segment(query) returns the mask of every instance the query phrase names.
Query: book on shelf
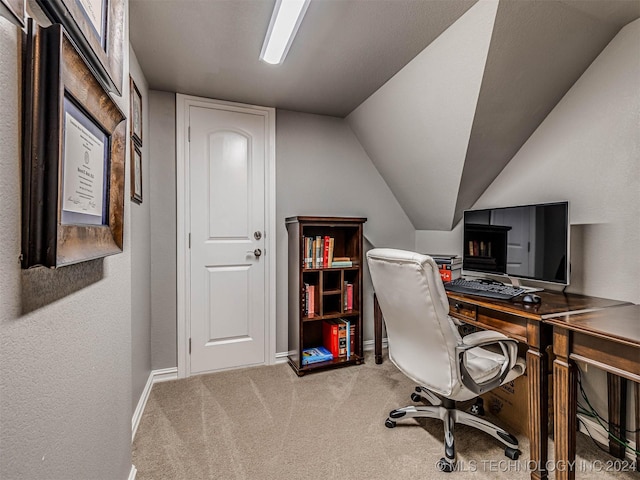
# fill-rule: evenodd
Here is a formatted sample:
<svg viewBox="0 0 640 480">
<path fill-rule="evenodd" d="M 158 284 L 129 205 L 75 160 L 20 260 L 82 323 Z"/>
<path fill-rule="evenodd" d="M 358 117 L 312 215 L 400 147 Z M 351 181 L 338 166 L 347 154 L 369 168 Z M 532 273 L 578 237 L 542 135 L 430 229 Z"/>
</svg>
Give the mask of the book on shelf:
<svg viewBox="0 0 640 480">
<path fill-rule="evenodd" d="M 338 326 L 338 357 L 347 357 L 347 349 L 348 339 L 347 341 L 348 331 L 347 324 L 340 320 L 336 320 L 335 322 Z"/>
<path fill-rule="evenodd" d="M 345 281 L 344 288 L 344 310 L 349 311 L 353 309 L 353 284 Z"/>
<path fill-rule="evenodd" d="M 339 355 L 339 341 L 338 324 L 330 320 L 324 320 L 322 325 L 323 335 L 323 343 L 326 348 L 330 351 L 334 358 L 337 358 Z"/>
<path fill-rule="evenodd" d="M 330 268 L 334 259 L 333 256 L 335 240 L 334 237 L 326 236 L 317 236 L 315 237 L 305 237 L 303 246 L 304 250 L 303 268 Z"/>
<path fill-rule="evenodd" d="M 329 249 L 328 256 L 328 262 L 327 267 L 331 269 L 333 261 L 334 247 L 335 239 L 332 237 L 330 237 Z"/>
<path fill-rule="evenodd" d="M 346 319 L 341 318 L 337 320 L 342 323 L 345 327 L 346 335 L 346 358 L 350 358 L 353 350 L 352 347 L 353 342 L 352 339 L 351 322 Z"/>
<path fill-rule="evenodd" d="M 324 236 L 323 243 L 323 256 L 322 267 L 326 268 L 329 267 L 329 257 L 330 237 L 328 236 Z"/>
<path fill-rule="evenodd" d="M 316 236 L 314 243 L 314 252 L 315 257 L 314 268 L 322 268 L 323 240 L 322 236 Z"/>
<path fill-rule="evenodd" d="M 334 358 L 346 357 L 348 348 L 348 337 L 349 331 L 347 323 L 342 319 L 323 320 L 323 341 L 324 345 L 332 354 Z"/>
<path fill-rule="evenodd" d="M 302 356 L 302 365 L 306 365 L 314 363 L 329 361 L 333 359 L 333 356 L 330 351 L 323 346 L 322 346 L 303 349 Z"/>
<path fill-rule="evenodd" d="M 335 268 L 353 267 L 353 262 L 351 261 L 342 261 L 334 260 L 332 263 L 332 267 Z"/>
<path fill-rule="evenodd" d="M 339 262 L 346 261 L 351 261 L 351 258 L 349 257 L 336 257 L 332 260 L 336 262 L 341 261 Z"/>
<path fill-rule="evenodd" d="M 356 344 L 356 326 L 355 322 L 350 322 L 349 340 L 350 350 L 349 357 L 354 354 L 355 354 L 356 350 L 355 346 Z"/>
<path fill-rule="evenodd" d="M 305 308 L 303 309 L 305 316 L 310 317 L 315 317 L 315 285 L 305 284 L 305 289 L 304 302 Z"/>
</svg>

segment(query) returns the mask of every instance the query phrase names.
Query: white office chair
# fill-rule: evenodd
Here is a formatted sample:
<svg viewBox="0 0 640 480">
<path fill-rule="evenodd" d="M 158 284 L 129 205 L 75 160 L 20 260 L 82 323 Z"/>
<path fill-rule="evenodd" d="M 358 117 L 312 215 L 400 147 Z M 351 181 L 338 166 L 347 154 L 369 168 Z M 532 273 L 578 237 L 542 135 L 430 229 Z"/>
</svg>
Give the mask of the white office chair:
<svg viewBox="0 0 640 480">
<path fill-rule="evenodd" d="M 407 376 L 419 385 L 411 396 L 413 401 L 427 400 L 431 405 L 409 406 L 391 411 L 384 425 L 392 429 L 400 418 L 424 417 L 441 419 L 444 423 L 445 443 L 445 457 L 438 462 L 438 469 L 449 472 L 454 469 L 456 457 L 454 445 L 454 424 L 461 423 L 482 430 L 506 445 L 505 455 L 516 461 L 519 454 L 517 439 L 503 429 L 481 417 L 456 409 L 456 402 L 470 400 L 523 374 L 525 369 L 525 361 L 517 356 L 517 342 L 498 332 L 480 331 L 461 337 L 454 321 L 449 315 L 449 303 L 437 266 L 431 257 L 402 250 L 375 248 L 366 254 L 375 292 L 386 324 L 390 360 Z M 500 354 L 482 348 L 492 344 Z"/>
</svg>

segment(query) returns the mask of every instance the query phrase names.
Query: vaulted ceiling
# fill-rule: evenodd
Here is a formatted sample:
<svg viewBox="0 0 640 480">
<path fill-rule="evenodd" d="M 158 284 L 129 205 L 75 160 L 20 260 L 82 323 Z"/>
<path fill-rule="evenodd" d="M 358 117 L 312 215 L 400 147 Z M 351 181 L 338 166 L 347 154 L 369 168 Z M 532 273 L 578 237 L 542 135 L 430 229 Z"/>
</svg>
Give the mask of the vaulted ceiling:
<svg viewBox="0 0 640 480">
<path fill-rule="evenodd" d="M 359 140 L 417 229 L 449 230 L 485 190 L 573 84 L 623 26 L 640 17 L 640 0 L 452 0 L 312 0 L 287 58 L 280 67 L 259 62 L 258 58 L 275 0 L 130 0 L 130 39 L 150 88 L 346 118 Z"/>
</svg>

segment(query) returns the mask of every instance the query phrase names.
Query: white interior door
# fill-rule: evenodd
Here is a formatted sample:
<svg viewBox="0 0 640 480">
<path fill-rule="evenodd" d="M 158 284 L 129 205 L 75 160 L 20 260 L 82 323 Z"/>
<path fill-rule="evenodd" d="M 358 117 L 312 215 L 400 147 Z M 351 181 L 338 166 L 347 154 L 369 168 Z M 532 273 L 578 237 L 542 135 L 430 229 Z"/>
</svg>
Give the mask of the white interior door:
<svg viewBox="0 0 640 480">
<path fill-rule="evenodd" d="M 263 115 L 210 106 L 192 106 L 188 110 L 190 134 L 188 154 L 189 176 L 190 271 L 190 373 L 199 373 L 261 363 L 265 363 L 265 336 L 268 332 L 268 302 L 265 293 L 268 279 L 265 256 L 265 179 L 267 160 L 267 118 Z"/>
</svg>

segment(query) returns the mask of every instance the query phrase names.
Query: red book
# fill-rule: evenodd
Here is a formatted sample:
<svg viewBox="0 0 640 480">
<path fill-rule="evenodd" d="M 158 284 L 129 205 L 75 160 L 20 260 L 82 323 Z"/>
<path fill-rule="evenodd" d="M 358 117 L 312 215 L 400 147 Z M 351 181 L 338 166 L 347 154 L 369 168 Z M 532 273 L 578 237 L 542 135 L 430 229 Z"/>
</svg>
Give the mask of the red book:
<svg viewBox="0 0 640 480">
<path fill-rule="evenodd" d="M 348 283 L 346 287 L 346 295 L 347 299 L 346 304 L 346 309 L 350 311 L 351 310 L 353 310 L 353 284 Z"/>
<path fill-rule="evenodd" d="M 350 325 L 350 333 L 349 337 L 350 345 L 350 352 L 351 356 L 356 354 L 356 350 L 355 345 L 356 345 L 355 334 L 355 327 L 356 329 L 355 323 L 351 322 Z"/>
<path fill-rule="evenodd" d="M 328 268 L 329 264 L 329 255 L 330 241 L 330 237 L 325 235 L 324 239 L 323 258 L 323 266 L 324 268 Z"/>
<path fill-rule="evenodd" d="M 323 341 L 324 345 L 332 354 L 334 358 L 338 358 L 340 349 L 339 348 L 339 337 L 338 324 L 328 320 L 323 321 Z"/>
<path fill-rule="evenodd" d="M 449 282 L 452 280 L 451 275 L 451 270 L 449 270 L 441 268 L 439 271 L 443 282 Z"/>
</svg>

